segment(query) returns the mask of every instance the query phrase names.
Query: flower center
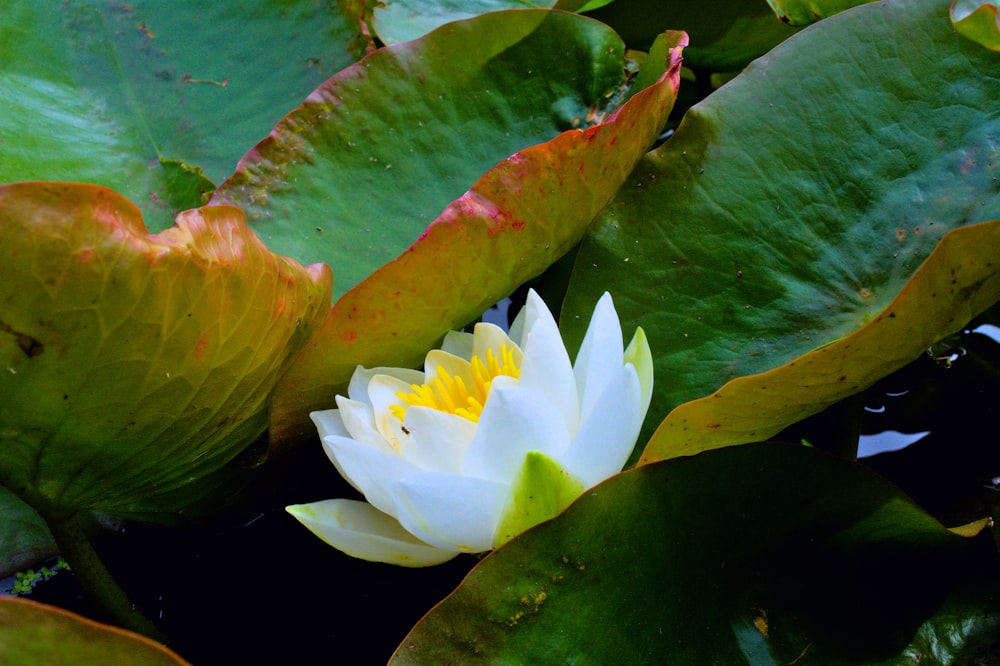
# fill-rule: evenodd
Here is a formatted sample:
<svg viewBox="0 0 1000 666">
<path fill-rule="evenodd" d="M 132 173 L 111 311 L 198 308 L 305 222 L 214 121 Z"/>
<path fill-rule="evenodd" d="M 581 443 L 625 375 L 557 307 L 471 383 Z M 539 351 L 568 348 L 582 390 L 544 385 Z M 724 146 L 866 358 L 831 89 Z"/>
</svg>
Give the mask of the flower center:
<svg viewBox="0 0 1000 666">
<path fill-rule="evenodd" d="M 473 355 L 471 362 L 472 385 L 468 387 L 461 376 L 453 376 L 440 366 L 432 383 L 426 383 L 421 385 L 413 384 L 410 392 L 397 392 L 396 396 L 406 403 L 405 405 L 390 405 L 389 409 L 393 415 L 403 421 L 408 406 L 423 406 L 458 415 L 474 422 L 478 421 L 484 407 L 492 380 L 498 376 L 507 376 L 519 378 L 520 370 L 513 357 L 513 350 L 506 345 L 501 345 L 499 358 L 494 354 L 492 348 L 487 350 L 484 359 Z"/>
</svg>

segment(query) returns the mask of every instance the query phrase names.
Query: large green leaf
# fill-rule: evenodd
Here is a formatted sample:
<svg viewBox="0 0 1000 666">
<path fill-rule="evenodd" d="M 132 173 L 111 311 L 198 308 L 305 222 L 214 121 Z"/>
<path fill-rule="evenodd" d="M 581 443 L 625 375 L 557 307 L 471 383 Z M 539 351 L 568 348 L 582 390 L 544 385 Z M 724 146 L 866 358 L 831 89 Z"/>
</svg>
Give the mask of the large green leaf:
<svg viewBox="0 0 1000 666">
<path fill-rule="evenodd" d="M 188 664 L 180 656 L 161 645 L 139 635 L 96 622 L 61 609 L 22 599 L 0 597 L 0 663 L 21 666 L 48 664 L 73 664 L 77 666 L 105 666 L 109 664 L 131 664 L 177 666 Z"/>
<path fill-rule="evenodd" d="M 327 5 L 303 0 L 223 0 L 214 2 L 138 0 L 126 3 L 69 0 L 59 3 L 12 0 L 0 4 L 0 96 L 4 101 L 0 122 L 0 182 L 61 179 L 110 186 L 138 204 L 153 231 L 169 227 L 177 211 L 201 205 L 201 194 L 232 171 L 239 157 L 318 84 L 355 59 L 347 50 L 356 29 Z M 208 180 L 200 179 L 196 167 L 203 168 Z"/>
<path fill-rule="evenodd" d="M 336 271 L 335 298 L 405 250 L 450 202 L 463 195 L 486 171 L 521 149 L 550 140 L 564 130 L 587 127 L 602 117 L 612 95 L 617 102 L 626 83 L 624 47 L 612 30 L 595 21 L 568 13 L 539 10 L 511 10 L 449 24 L 418 40 L 383 48 L 331 78 L 275 127 L 270 135 L 243 158 L 237 172 L 218 188 L 212 202 L 238 204 L 269 248 L 308 263 L 323 261 Z"/>
<path fill-rule="evenodd" d="M 239 210 L 231 207 L 207 207 L 182 213 L 173 229 L 147 236 L 139 210 L 115 192 L 94 186 L 52 183 L 25 183 L 0 186 L 0 362 L 6 371 L 0 374 L 0 482 L 48 516 L 85 508 L 118 515 L 175 511 L 197 498 L 210 478 L 266 430 L 269 391 L 283 369 L 329 310 L 330 271 L 321 265 L 304 269 L 293 261 L 269 253 L 248 228 Z"/>
<path fill-rule="evenodd" d="M 674 409 L 655 432 L 642 455 L 643 461 L 690 454 L 707 449 L 765 439 L 805 417 L 866 388 L 923 354 L 932 343 L 954 332 L 980 312 L 1000 299 L 1000 220 L 956 229 L 949 232 L 892 303 L 858 331 L 765 373 L 734 379 L 708 397 L 688 402 Z"/>
<path fill-rule="evenodd" d="M 953 534 L 864 467 L 805 447 L 757 444 L 649 465 L 617 475 L 588 492 L 555 520 L 542 524 L 489 555 L 454 592 L 421 621 L 395 653 L 393 664 L 486 663 L 574 664 L 647 663 L 710 664 L 787 664 L 807 653 L 809 663 L 863 663 L 898 652 L 956 582 L 955 566 L 993 555 L 988 546 Z"/>
<path fill-rule="evenodd" d="M 402 181 L 384 192 L 370 191 L 369 211 L 383 200 L 397 208 L 364 223 L 374 230 L 387 230 L 412 245 L 337 301 L 328 319 L 275 389 L 270 434 L 273 442 L 294 441 L 314 432 L 307 412 L 332 406 L 358 364 L 414 367 L 448 330 L 463 326 L 528 279 L 536 276 L 577 242 L 587 226 L 618 188 L 661 130 L 674 103 L 679 80 L 680 56 L 687 35 L 667 32 L 644 66 L 657 72 L 652 85 L 640 91 L 593 128 L 566 131 L 550 141 L 524 149 L 500 163 L 448 206 L 425 230 L 431 207 L 407 212 L 398 207 L 422 202 L 427 196 L 420 186 L 425 175 Z M 492 22 L 491 14 L 480 18 L 474 32 L 488 40 L 484 27 L 499 32 L 517 24 L 532 31 L 520 44 L 533 40 L 538 32 L 555 36 L 582 25 L 588 32 L 597 24 L 570 14 L 538 12 L 503 13 L 503 27 Z M 330 184 L 317 184 L 347 201 L 357 196 L 356 191 L 332 190 Z M 426 38 L 432 44 L 453 34 L 439 31 Z M 377 235 L 361 245 L 380 252 Z M 471 22 L 455 29 L 457 34 L 474 29 Z M 343 232 L 356 244 L 359 230 Z M 462 141 L 450 129 L 450 141 Z M 292 193 L 306 189 L 298 181 Z M 329 248 L 341 257 L 345 249 Z M 288 206 L 300 200 L 289 195 Z M 619 50 L 617 72 L 622 75 Z M 378 260 L 374 250 L 368 261 Z"/>
<path fill-rule="evenodd" d="M 667 28 L 686 31 L 690 36 L 690 46 L 685 52 L 685 62 L 687 66 L 717 71 L 738 70 L 796 32 L 793 28 L 779 21 L 763 0 L 717 0 L 711 3 L 688 0 L 620 0 L 589 14 L 614 28 L 631 48 L 647 50 L 661 30 Z"/>
<path fill-rule="evenodd" d="M 611 290 L 626 330 L 642 325 L 653 349 L 657 381 L 647 427 L 653 426 L 677 405 L 712 394 L 732 378 L 765 372 L 855 332 L 883 313 L 948 229 L 1000 217 L 1000 104 L 1000 57 L 954 33 L 945 6 L 935 0 L 867 4 L 812 25 L 778 47 L 688 112 L 674 136 L 643 161 L 586 236 L 577 259 L 560 322 L 568 340 L 582 339 L 581 317 L 601 292 Z M 876 377 L 860 372 L 870 362 L 929 342 L 926 336 L 886 325 L 877 342 L 850 349 L 840 374 L 857 389 Z M 963 323 L 928 313 L 924 315 L 939 337 Z M 758 417 L 765 420 L 772 383 L 755 384 Z M 987 263 L 997 250 L 992 232 L 985 230 L 977 256 Z M 959 294 L 931 294 L 943 313 L 960 302 Z M 796 384 L 799 402 L 809 402 L 812 383 Z"/>
</svg>

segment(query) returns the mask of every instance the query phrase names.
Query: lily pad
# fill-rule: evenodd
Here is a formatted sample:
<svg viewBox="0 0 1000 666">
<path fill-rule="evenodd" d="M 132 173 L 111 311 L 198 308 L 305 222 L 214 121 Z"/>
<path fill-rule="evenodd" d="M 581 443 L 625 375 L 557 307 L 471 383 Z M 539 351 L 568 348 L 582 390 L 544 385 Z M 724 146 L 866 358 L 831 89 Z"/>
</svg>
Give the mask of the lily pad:
<svg viewBox="0 0 1000 666">
<path fill-rule="evenodd" d="M 139 0 L 126 3 L 72 0 L 56 3 L 13 0 L 0 4 L 4 38 L 0 44 L 0 96 L 5 102 L 0 127 L 4 153 L 0 157 L 0 182 L 38 180 L 87 182 L 113 188 L 138 204 L 153 231 L 170 227 L 177 211 L 202 205 L 200 193 L 213 189 L 194 179 L 180 185 L 174 177 L 202 168 L 208 181 L 217 182 L 233 170 L 239 157 L 322 81 L 355 59 L 350 50 L 357 28 L 331 7 L 303 0 L 276 3 L 266 0 L 204 2 Z M 183 165 L 179 172 L 168 165 Z"/>
<path fill-rule="evenodd" d="M 501 162 L 448 206 L 425 230 L 422 216 L 436 205 L 418 185 L 422 180 L 405 180 L 377 195 L 373 189 L 364 210 L 371 211 L 384 200 L 389 207 L 365 225 L 408 239 L 413 244 L 338 300 L 326 322 L 275 389 L 270 434 L 273 443 L 299 440 L 314 433 L 307 412 L 332 406 L 358 364 L 414 367 L 447 331 L 463 326 L 522 283 L 538 274 L 572 247 L 658 135 L 674 103 L 679 82 L 680 56 L 687 35 L 668 32 L 645 66 L 659 72 L 654 84 L 637 92 L 595 126 L 582 130 L 569 130 L 544 143 L 524 149 Z M 426 41 L 483 38 L 518 26 L 529 31 L 519 44 L 533 43 L 538 35 L 558 36 L 581 26 L 605 36 L 607 28 L 568 13 L 517 12 L 483 16 L 452 34 L 440 31 L 431 34 Z M 315 172 L 313 186 L 349 202 L 368 186 L 349 191 L 322 180 L 322 172 Z M 298 181 L 281 206 L 311 205 L 301 198 L 308 189 Z M 366 245 L 370 251 L 363 270 L 389 248 L 372 248 L 377 237 L 370 237 L 355 254 L 362 255 Z M 617 84 L 623 84 L 620 44 L 615 51 Z M 289 213 L 283 229 L 299 229 L 300 218 Z M 352 245 L 309 250 L 334 252 L 339 257 Z M 265 235 L 277 222 L 268 221 L 261 228 Z M 355 244 L 358 231 L 343 230 Z M 503 26 L 492 22 L 497 15 L 504 19 Z M 465 173 L 471 167 L 458 159 Z"/>
<path fill-rule="evenodd" d="M 266 431 L 269 390 L 329 309 L 330 270 L 323 266 L 303 267 L 267 251 L 246 225 L 241 211 L 231 207 L 208 207 L 184 212 L 171 230 L 148 236 L 138 209 L 114 191 L 81 184 L 25 183 L 0 187 L 0 364 L 7 370 L 0 374 L 0 483 L 47 515 L 90 509 L 113 515 L 162 519 L 190 503 L 212 486 L 214 475 Z"/>
<path fill-rule="evenodd" d="M 934 342 L 953 332 L 1000 299 L 1000 220 L 951 230 L 890 305 L 858 331 L 765 373 L 734 379 L 708 397 L 686 403 L 673 410 L 654 433 L 641 457 L 644 462 L 768 438 L 801 419 L 866 388 L 923 354 Z"/>
<path fill-rule="evenodd" d="M 807 447 L 755 444 L 644 466 L 618 475 L 584 494 L 559 517 L 536 527 L 485 558 L 456 591 L 429 613 L 396 650 L 392 664 L 469 663 L 606 663 L 787 664 L 806 654 L 815 663 L 866 663 L 901 650 L 959 580 L 955 566 L 995 555 L 987 543 L 956 536 L 867 469 Z M 835 488 L 837 501 L 827 501 Z"/>
<path fill-rule="evenodd" d="M 577 258 L 560 321 L 566 339 L 579 341 L 584 333 L 578 319 L 603 290 L 612 292 L 625 329 L 642 325 L 653 349 L 657 381 L 647 427 L 652 428 L 679 404 L 712 395 L 731 379 L 769 371 L 862 329 L 885 312 L 941 238 L 951 229 L 1000 217 L 1000 108 L 996 103 L 1000 58 L 953 32 L 946 8 L 934 0 L 866 4 L 817 23 L 786 41 L 688 112 L 673 137 L 644 159 L 586 235 Z M 779 388 L 798 392 L 799 418 L 826 405 L 826 396 L 814 395 L 815 386 L 831 381 L 859 389 L 877 377 L 878 360 L 917 354 L 920 347 L 956 328 L 987 304 L 995 281 L 984 271 L 984 284 L 964 283 L 970 297 L 982 288 L 964 312 L 960 293 L 934 292 L 921 320 L 934 329 L 913 333 L 892 327 L 863 347 L 851 347 L 839 374 Z M 759 421 L 775 418 L 784 406 L 763 398 L 779 387 L 766 378 L 755 385 Z M 989 226 L 970 234 L 984 234 L 970 262 L 987 261 L 998 248 Z M 766 437 L 753 426 L 737 436 L 747 442 Z M 695 427 L 719 430 L 713 420 Z M 660 441 L 657 456 L 668 448 Z"/>
<path fill-rule="evenodd" d="M 93 621 L 67 611 L 27 600 L 0 596 L 0 662 L 7 664 L 59 664 L 70 663 L 82 666 L 103 666 L 107 664 L 134 664 L 174 666 L 188 664 L 180 656 L 163 646 L 139 635 Z"/>
<path fill-rule="evenodd" d="M 568 13 L 543 10 L 517 10 L 491 13 L 446 25 L 420 39 L 380 49 L 327 81 L 273 129 L 270 136 L 243 157 L 236 172 L 218 188 L 211 202 L 239 205 L 269 248 L 307 263 L 324 262 L 336 268 L 336 299 L 406 249 L 450 202 L 463 195 L 483 174 L 519 150 L 550 140 L 565 130 L 589 127 L 614 109 L 608 105 L 621 99 L 626 82 L 624 47 L 612 30 L 598 22 Z"/>
</svg>

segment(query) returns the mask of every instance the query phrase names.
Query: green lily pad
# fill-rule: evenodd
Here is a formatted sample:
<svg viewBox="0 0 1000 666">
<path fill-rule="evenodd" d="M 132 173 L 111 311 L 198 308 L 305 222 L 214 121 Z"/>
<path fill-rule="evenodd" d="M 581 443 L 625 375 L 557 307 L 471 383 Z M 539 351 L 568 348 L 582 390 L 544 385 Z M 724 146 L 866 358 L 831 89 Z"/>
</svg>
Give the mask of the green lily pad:
<svg viewBox="0 0 1000 666">
<path fill-rule="evenodd" d="M 556 519 L 540 525 L 495 551 L 473 570 L 458 589 L 431 611 L 399 646 L 391 664 L 466 663 L 575 663 L 788 664 L 807 653 L 809 663 L 864 663 L 899 652 L 960 579 L 954 567 L 994 555 L 988 543 L 957 537 L 866 468 L 800 445 L 754 444 L 641 467 L 618 475 L 587 492 Z"/>
<path fill-rule="evenodd" d="M 0 123 L 3 151 L 0 157 L 0 182 L 38 180 L 87 182 L 113 188 L 138 204 L 153 231 L 169 228 L 177 211 L 202 205 L 201 194 L 232 171 L 239 157 L 322 81 L 355 59 L 350 50 L 357 28 L 330 7 L 303 0 L 276 3 L 269 0 L 205 2 L 138 0 L 126 3 L 73 0 L 58 3 L 11 0 L 0 5 L 4 38 L 0 44 L 0 96 L 5 101 Z M 196 179 L 177 184 L 174 162 L 184 171 L 203 169 L 209 185 Z"/>
<path fill-rule="evenodd" d="M 137 634 L 95 622 L 71 612 L 27 600 L 0 596 L 0 664 L 72 664 L 82 666 L 104 666 L 109 664 L 177 665 L 188 664 L 180 656 L 163 646 Z"/>
<path fill-rule="evenodd" d="M 774 14 L 763 1 L 720 0 L 710 3 L 687 0 L 630 0 L 612 3 L 588 14 L 614 28 L 631 48 L 647 51 L 660 31 L 666 28 L 686 31 L 690 37 L 690 45 L 685 51 L 685 66 L 715 71 L 731 71 L 740 69 L 754 59 L 761 56 L 795 33 L 797 29 L 776 20 Z"/>
<path fill-rule="evenodd" d="M 895 299 L 880 314 L 856 332 L 765 373 L 734 379 L 708 397 L 685 403 L 671 412 L 652 436 L 640 460 L 644 462 L 768 438 L 801 419 L 866 388 L 920 356 L 934 342 L 954 332 L 980 312 L 1000 300 L 1000 220 L 959 228 L 948 233 Z"/>
<path fill-rule="evenodd" d="M 138 209 L 114 191 L 80 184 L 25 183 L 0 187 L 0 363 L 6 372 L 0 373 L 0 482 L 45 515 L 56 515 L 86 509 L 119 516 L 141 515 L 158 520 L 190 503 L 211 487 L 213 476 L 266 431 L 268 396 L 275 381 L 329 310 L 330 272 L 325 266 L 303 267 L 267 251 L 246 225 L 241 211 L 231 207 L 207 207 L 182 213 L 174 229 L 148 236 Z"/>
<path fill-rule="evenodd" d="M 451 23 L 417 40 L 380 49 L 327 81 L 241 160 L 238 170 L 218 188 L 211 202 L 239 205 L 269 248 L 307 263 L 324 262 L 336 269 L 336 299 L 405 250 L 449 203 L 463 195 L 484 173 L 521 149 L 550 140 L 565 130 L 588 127 L 608 113 L 627 83 L 622 42 L 606 25 L 576 15 L 542 10 L 492 12 L 470 20 Z"/>
<path fill-rule="evenodd" d="M 780 45 L 688 112 L 673 137 L 644 159 L 586 235 L 577 258 L 560 321 L 567 341 L 582 340 L 580 318 L 603 290 L 611 291 L 626 331 L 642 325 L 654 355 L 656 384 L 647 424 L 650 430 L 679 404 L 712 395 L 731 379 L 769 371 L 854 333 L 883 314 L 948 230 L 1000 217 L 999 108 L 996 95 L 1000 58 L 954 33 L 945 7 L 935 0 L 866 4 L 815 24 Z M 832 381 L 859 389 L 877 377 L 878 359 L 889 358 L 883 369 L 961 325 L 988 301 L 993 279 L 981 285 L 963 284 L 978 300 L 962 313 L 960 294 L 936 293 L 921 319 L 936 330 L 913 333 L 889 326 L 880 337 L 840 359 L 843 372 L 779 388 L 797 394 L 800 418 L 823 407 L 828 396 L 813 395 L 814 386 Z M 784 405 L 761 398 L 779 387 L 766 380 L 754 385 L 759 421 L 775 418 Z M 980 262 L 998 250 L 985 226 L 978 248 Z M 745 442 L 767 437 L 763 431 L 748 427 Z M 718 430 L 713 420 L 696 426 Z"/>
<path fill-rule="evenodd" d="M 1000 51 L 1000 5 L 996 2 L 985 2 L 981 0 L 955 0 L 951 7 L 951 19 L 956 30 L 964 36 L 994 51 Z"/>
<path fill-rule="evenodd" d="M 519 151 L 492 169 L 426 226 L 436 204 L 419 185 L 426 174 L 413 181 L 409 177 L 381 193 L 360 181 L 352 192 L 322 180 L 322 170 L 308 177 L 316 181 L 307 188 L 300 180 L 284 195 L 287 206 L 311 207 L 330 200 L 323 195 L 313 203 L 302 198 L 311 186 L 349 202 L 361 192 L 369 192 L 369 201 L 361 208 L 370 214 L 385 202 L 389 207 L 364 224 L 413 244 L 338 300 L 328 319 L 275 389 L 270 428 L 272 443 L 297 441 L 315 432 L 307 412 L 332 406 L 358 364 L 415 367 L 446 332 L 466 324 L 522 283 L 538 274 L 572 247 L 661 131 L 675 100 L 679 80 L 680 56 L 687 35 L 668 32 L 644 66 L 659 72 L 652 85 L 632 94 L 626 103 L 589 129 L 567 131 L 544 143 Z M 577 35 L 579 27 L 607 37 L 606 29 L 576 15 L 533 11 L 484 15 L 453 33 L 438 31 L 419 41 L 427 48 L 441 40 L 481 38 L 486 41 L 517 26 L 528 32 L 519 44 L 533 44 L 537 36 Z M 361 242 L 354 254 L 370 254 L 360 270 L 369 270 L 391 246 L 375 247 L 380 237 L 375 234 Z M 344 222 L 344 247 L 314 248 L 312 252 L 329 251 L 340 257 L 364 236 Z M 297 230 L 300 217 L 289 213 L 287 223 L 267 222 L 259 227 L 266 236 L 274 226 Z M 620 43 L 615 52 L 618 83 L 623 83 Z M 455 165 L 468 173 L 471 166 L 456 154 Z M 449 141 L 462 140 L 451 129 Z M 558 39 L 543 48 L 557 49 Z M 400 47 L 414 48 L 420 43 L 412 42 Z M 341 159 L 332 150 L 327 159 Z M 315 165 L 326 164 L 317 154 Z M 512 77 L 525 69 L 511 69 Z M 350 112 L 364 115 L 359 107 Z M 493 17 L 505 19 L 500 26 Z"/>
</svg>

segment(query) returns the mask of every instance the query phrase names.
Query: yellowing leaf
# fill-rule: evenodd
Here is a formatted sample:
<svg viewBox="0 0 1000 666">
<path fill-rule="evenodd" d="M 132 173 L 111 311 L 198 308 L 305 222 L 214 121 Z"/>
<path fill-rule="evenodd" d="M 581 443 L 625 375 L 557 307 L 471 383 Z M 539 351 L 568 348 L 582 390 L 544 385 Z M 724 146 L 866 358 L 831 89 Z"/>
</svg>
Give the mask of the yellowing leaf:
<svg viewBox="0 0 1000 666">
<path fill-rule="evenodd" d="M 246 225 L 241 211 L 225 205 L 182 212 L 173 228 L 148 236 L 138 209 L 115 192 L 95 186 L 57 183 L 22 183 L 0 187 L 0 393 L 0 482 L 44 512 L 92 509 L 115 515 L 173 512 L 200 496 L 211 484 L 210 477 L 266 431 L 268 397 L 274 382 L 329 309 L 331 274 L 324 265 L 307 268 L 268 251 Z"/>
<path fill-rule="evenodd" d="M 107 625 L 101 624 L 65 610 L 24 599 L 0 596 L 0 664 L 73 664 L 80 665 L 129 664 L 181 666 L 188 663 L 171 650 L 145 637 Z"/>
</svg>

